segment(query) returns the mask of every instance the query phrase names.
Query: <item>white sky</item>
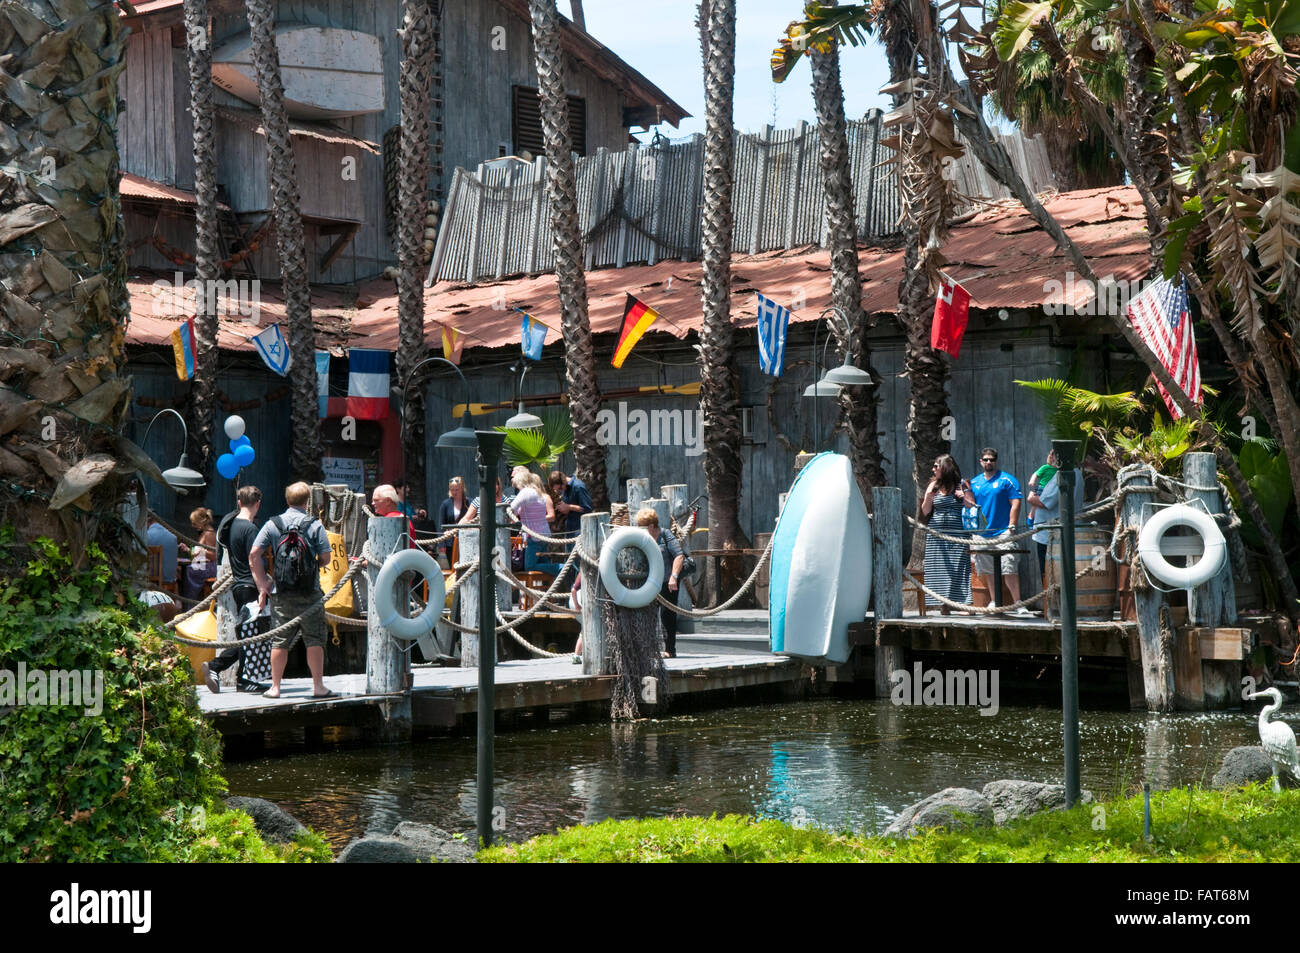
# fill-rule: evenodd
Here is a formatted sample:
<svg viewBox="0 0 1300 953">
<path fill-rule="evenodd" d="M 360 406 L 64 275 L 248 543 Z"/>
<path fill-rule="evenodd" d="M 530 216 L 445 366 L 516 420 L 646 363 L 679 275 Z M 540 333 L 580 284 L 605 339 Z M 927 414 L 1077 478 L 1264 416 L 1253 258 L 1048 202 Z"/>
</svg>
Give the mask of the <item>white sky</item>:
<svg viewBox="0 0 1300 953">
<path fill-rule="evenodd" d="M 676 130 L 664 123 L 659 129 L 671 138 L 704 131 L 704 95 L 698 36 L 695 26 L 696 0 L 583 0 L 588 33 L 646 76 L 693 115 Z M 778 86 L 770 80 L 770 55 L 786 25 L 801 13 L 803 0 L 737 0 L 737 56 L 734 119 L 737 130 L 756 133 L 768 122 L 781 129 L 795 125 L 800 119 L 816 122 L 808 64 L 802 59 L 785 83 Z M 888 81 L 888 68 L 880 45 L 873 37 L 865 46 L 844 48 L 841 53 L 841 76 L 848 119 L 860 118 L 869 107 L 889 108 L 889 98 L 877 93 Z M 557 0 L 561 14 L 569 15 L 568 0 Z"/>
</svg>

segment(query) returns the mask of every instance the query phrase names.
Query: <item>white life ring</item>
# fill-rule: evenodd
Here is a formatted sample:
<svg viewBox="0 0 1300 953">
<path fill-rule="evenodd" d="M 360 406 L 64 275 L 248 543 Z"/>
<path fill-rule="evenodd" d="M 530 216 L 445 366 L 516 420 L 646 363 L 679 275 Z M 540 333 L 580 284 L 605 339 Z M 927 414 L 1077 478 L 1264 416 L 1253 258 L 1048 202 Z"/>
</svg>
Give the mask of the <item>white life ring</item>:
<svg viewBox="0 0 1300 953">
<path fill-rule="evenodd" d="M 1187 505 L 1180 504 L 1161 509 L 1143 526 L 1138 543 L 1138 554 L 1148 572 L 1167 585 L 1178 588 L 1190 589 L 1208 582 L 1221 570 L 1226 557 L 1226 542 L 1222 532 L 1211 516 L 1204 511 Z M 1193 565 L 1186 567 L 1177 567 L 1168 562 L 1160 550 L 1161 539 L 1168 530 L 1179 525 L 1190 527 L 1202 537 L 1204 548 L 1201 558 Z"/>
<path fill-rule="evenodd" d="M 432 632 L 443 611 L 445 599 L 445 584 L 442 571 L 432 556 L 420 549 L 404 549 L 390 555 L 385 559 L 374 584 L 372 594 L 372 606 L 380 625 L 395 637 L 407 640 L 415 640 Z M 407 617 L 400 612 L 395 599 L 395 590 L 398 579 L 406 572 L 414 572 L 422 576 L 429 589 L 429 598 L 423 611 L 416 617 Z"/>
<path fill-rule="evenodd" d="M 657 542 L 646 530 L 635 527 L 620 527 L 606 542 L 601 551 L 599 563 L 600 579 L 615 604 L 627 608 L 641 608 L 651 604 L 660 591 L 663 583 L 663 558 Z M 649 565 L 649 571 L 646 579 L 638 589 L 632 591 L 619 580 L 616 565 L 617 556 L 629 546 L 639 548 L 645 555 Z"/>
</svg>

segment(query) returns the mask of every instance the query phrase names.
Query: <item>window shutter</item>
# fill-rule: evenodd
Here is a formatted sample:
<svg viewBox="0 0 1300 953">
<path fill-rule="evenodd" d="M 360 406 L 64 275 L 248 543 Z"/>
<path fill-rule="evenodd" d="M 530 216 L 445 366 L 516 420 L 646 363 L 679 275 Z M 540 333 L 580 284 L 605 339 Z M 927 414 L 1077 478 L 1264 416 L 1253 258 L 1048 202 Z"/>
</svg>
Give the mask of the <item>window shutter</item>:
<svg viewBox="0 0 1300 953">
<path fill-rule="evenodd" d="M 513 92 L 512 141 L 515 155 L 527 151 L 536 156 L 545 155 L 545 144 L 542 132 L 540 101 L 537 88 L 514 86 Z M 584 97 L 568 96 L 569 126 L 572 150 L 580 155 L 587 155 L 586 136 L 586 105 Z"/>
</svg>

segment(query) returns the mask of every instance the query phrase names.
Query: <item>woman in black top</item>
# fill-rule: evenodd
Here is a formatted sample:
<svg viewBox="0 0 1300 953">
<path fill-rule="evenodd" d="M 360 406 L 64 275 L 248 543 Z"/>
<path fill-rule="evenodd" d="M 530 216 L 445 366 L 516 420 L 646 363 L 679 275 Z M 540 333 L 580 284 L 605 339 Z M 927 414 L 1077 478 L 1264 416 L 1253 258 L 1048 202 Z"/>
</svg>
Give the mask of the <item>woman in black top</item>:
<svg viewBox="0 0 1300 953">
<path fill-rule="evenodd" d="M 448 490 L 448 497 L 441 502 L 438 513 L 439 535 L 443 534 L 460 521 L 468 509 L 463 479 L 459 476 L 455 476 L 449 481 Z M 449 541 L 440 545 L 440 550 L 450 563 L 452 552 L 453 542 Z"/>
</svg>

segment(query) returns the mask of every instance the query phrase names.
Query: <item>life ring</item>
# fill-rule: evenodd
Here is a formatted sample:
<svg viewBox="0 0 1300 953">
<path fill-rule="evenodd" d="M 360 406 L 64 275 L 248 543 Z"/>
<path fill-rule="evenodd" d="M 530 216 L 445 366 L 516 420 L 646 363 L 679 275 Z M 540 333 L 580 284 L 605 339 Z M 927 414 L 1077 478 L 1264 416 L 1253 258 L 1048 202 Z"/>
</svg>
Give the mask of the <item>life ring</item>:
<svg viewBox="0 0 1300 953">
<path fill-rule="evenodd" d="M 436 622 L 443 612 L 445 598 L 445 584 L 442 571 L 432 556 L 420 549 L 403 549 L 386 557 L 373 586 L 372 604 L 380 625 L 395 637 L 407 640 L 415 640 L 433 631 Z M 400 612 L 395 599 L 395 590 L 398 579 L 407 572 L 415 572 L 421 576 L 428 587 L 428 602 L 419 616 L 407 617 Z"/>
<path fill-rule="evenodd" d="M 599 570 L 602 583 L 616 605 L 628 608 L 641 608 L 651 604 L 661 589 L 663 582 L 663 558 L 657 542 L 643 529 L 631 527 L 621 527 L 603 546 L 599 562 Z M 650 568 L 647 577 L 639 588 L 632 590 L 625 586 L 618 577 L 616 563 L 618 555 L 629 546 L 639 548 L 645 555 Z"/>
<path fill-rule="evenodd" d="M 1178 588 L 1190 589 L 1208 582 L 1221 570 L 1226 557 L 1226 542 L 1222 532 L 1211 516 L 1204 511 L 1187 505 L 1179 504 L 1162 509 L 1145 523 L 1139 536 L 1138 554 L 1148 572 L 1167 585 Z M 1202 537 L 1205 551 L 1196 563 L 1186 568 L 1171 565 L 1161 552 L 1160 545 L 1163 536 L 1170 529 L 1179 525 L 1190 527 Z"/>
</svg>

